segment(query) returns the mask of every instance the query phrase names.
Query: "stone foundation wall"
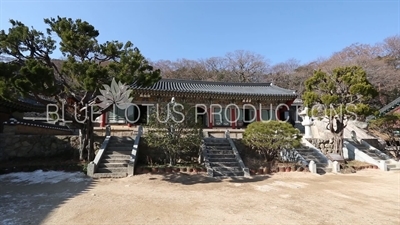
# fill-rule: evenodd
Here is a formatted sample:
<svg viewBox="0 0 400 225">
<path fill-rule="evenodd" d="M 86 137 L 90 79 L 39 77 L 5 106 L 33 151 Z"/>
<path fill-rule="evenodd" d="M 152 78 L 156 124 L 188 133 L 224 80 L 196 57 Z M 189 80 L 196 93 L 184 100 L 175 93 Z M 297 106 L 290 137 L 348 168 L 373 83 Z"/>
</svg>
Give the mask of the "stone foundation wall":
<svg viewBox="0 0 400 225">
<path fill-rule="evenodd" d="M 333 150 L 334 146 L 333 141 L 333 139 L 319 139 L 314 138 L 310 139 L 307 139 L 309 142 L 317 148 L 321 150 L 323 154 L 332 153 L 338 153 Z"/>
<path fill-rule="evenodd" d="M 16 158 L 43 157 L 55 156 L 65 154 L 72 154 L 79 149 L 79 137 L 72 135 L 22 135 L 4 134 L 0 134 L 0 161 Z"/>
</svg>

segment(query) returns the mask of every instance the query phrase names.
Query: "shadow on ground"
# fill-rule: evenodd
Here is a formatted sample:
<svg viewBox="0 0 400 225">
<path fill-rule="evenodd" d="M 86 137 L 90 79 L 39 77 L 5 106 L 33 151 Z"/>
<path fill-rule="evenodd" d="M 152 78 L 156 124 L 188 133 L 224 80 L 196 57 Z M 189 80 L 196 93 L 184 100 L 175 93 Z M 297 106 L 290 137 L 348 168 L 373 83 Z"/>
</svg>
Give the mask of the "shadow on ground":
<svg viewBox="0 0 400 225">
<path fill-rule="evenodd" d="M 49 214 L 71 199 L 90 190 L 95 184 L 94 180 L 81 173 L 67 173 L 52 171 L 48 172 L 55 174 L 50 179 L 41 177 L 38 171 L 28 173 L 17 173 L 22 175 L 28 179 L 21 179 L 13 173 L 0 176 L 0 224 L 8 225 L 15 224 L 41 224 Z M 38 176 L 33 179 L 28 176 L 34 176 Z M 61 179 L 62 175 L 65 179 Z"/>
<path fill-rule="evenodd" d="M 205 175 L 201 174 L 190 175 L 190 174 L 181 173 L 179 174 L 163 174 L 161 180 L 164 181 L 168 182 L 181 184 L 186 185 L 205 184 L 210 183 L 229 182 L 234 183 L 245 183 L 258 182 L 263 181 L 271 177 L 272 175 L 257 176 L 249 177 L 233 177 L 229 178 L 213 177 L 209 177 Z M 157 180 L 161 178 L 153 177 L 149 179 L 152 180 Z"/>
</svg>

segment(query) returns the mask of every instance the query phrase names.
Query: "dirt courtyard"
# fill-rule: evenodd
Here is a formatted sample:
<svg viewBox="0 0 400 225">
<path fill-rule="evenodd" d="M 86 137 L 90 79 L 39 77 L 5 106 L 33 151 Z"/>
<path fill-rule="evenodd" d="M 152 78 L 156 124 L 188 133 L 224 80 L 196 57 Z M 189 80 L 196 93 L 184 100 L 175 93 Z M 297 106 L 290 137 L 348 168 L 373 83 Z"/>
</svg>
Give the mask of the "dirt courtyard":
<svg viewBox="0 0 400 225">
<path fill-rule="evenodd" d="M 147 174 L 119 179 L 88 180 L 72 183 L 65 181 L 50 184 L 42 183 L 19 185 L 0 181 L 0 198 L 2 206 L 0 210 L 5 213 L 0 218 L 0 223 L 7 224 L 197 224 L 386 224 L 400 224 L 400 172 L 385 172 L 369 169 L 352 174 L 342 175 L 327 174 L 322 176 L 299 172 L 293 173 L 282 173 L 245 179 L 236 179 L 220 180 L 197 175 L 155 175 Z M 12 208 L 13 202 L 27 201 L 12 212 L 7 212 Z"/>
</svg>

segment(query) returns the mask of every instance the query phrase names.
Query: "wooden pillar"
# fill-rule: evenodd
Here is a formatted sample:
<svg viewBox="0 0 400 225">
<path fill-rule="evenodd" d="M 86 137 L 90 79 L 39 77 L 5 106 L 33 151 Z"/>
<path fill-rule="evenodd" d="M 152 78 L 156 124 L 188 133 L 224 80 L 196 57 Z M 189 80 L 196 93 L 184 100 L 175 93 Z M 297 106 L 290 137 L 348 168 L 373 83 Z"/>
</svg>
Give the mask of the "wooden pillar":
<svg viewBox="0 0 400 225">
<path fill-rule="evenodd" d="M 287 101 L 285 103 L 286 106 L 282 106 L 278 109 L 278 113 L 277 118 L 278 120 L 282 120 L 285 118 L 281 118 L 281 113 L 285 113 L 283 112 L 291 110 L 290 109 L 290 107 L 293 103 L 295 99 Z"/>
<path fill-rule="evenodd" d="M 261 121 L 261 110 L 259 107 L 256 111 L 256 117 L 257 121 Z"/>
<path fill-rule="evenodd" d="M 231 116 L 231 120 L 230 118 L 231 122 L 231 125 L 232 129 L 236 129 L 236 108 L 234 107 L 232 108 L 231 109 L 231 114 L 230 112 Z"/>
<path fill-rule="evenodd" d="M 101 127 L 105 127 L 106 121 L 106 113 L 102 113 L 101 118 L 101 124 L 100 125 Z"/>
</svg>

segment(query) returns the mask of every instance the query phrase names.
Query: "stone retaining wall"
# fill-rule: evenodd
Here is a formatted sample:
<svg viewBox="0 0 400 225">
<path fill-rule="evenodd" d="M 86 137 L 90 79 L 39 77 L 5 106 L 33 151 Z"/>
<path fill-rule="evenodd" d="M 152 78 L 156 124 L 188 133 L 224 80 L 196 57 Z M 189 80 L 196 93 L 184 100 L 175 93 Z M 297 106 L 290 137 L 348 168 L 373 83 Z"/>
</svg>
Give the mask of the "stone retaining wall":
<svg viewBox="0 0 400 225">
<path fill-rule="evenodd" d="M 321 150 L 323 154 L 332 153 L 336 153 L 338 152 L 334 152 L 333 147 L 334 149 L 333 139 L 323 139 L 311 138 L 306 140 L 310 141 L 309 142 L 317 148 Z"/>
<path fill-rule="evenodd" d="M 79 149 L 79 137 L 75 135 L 24 135 L 4 134 L 0 134 L 0 161 L 16 158 L 43 157 L 55 156 L 65 154 L 72 154 Z"/>
</svg>

